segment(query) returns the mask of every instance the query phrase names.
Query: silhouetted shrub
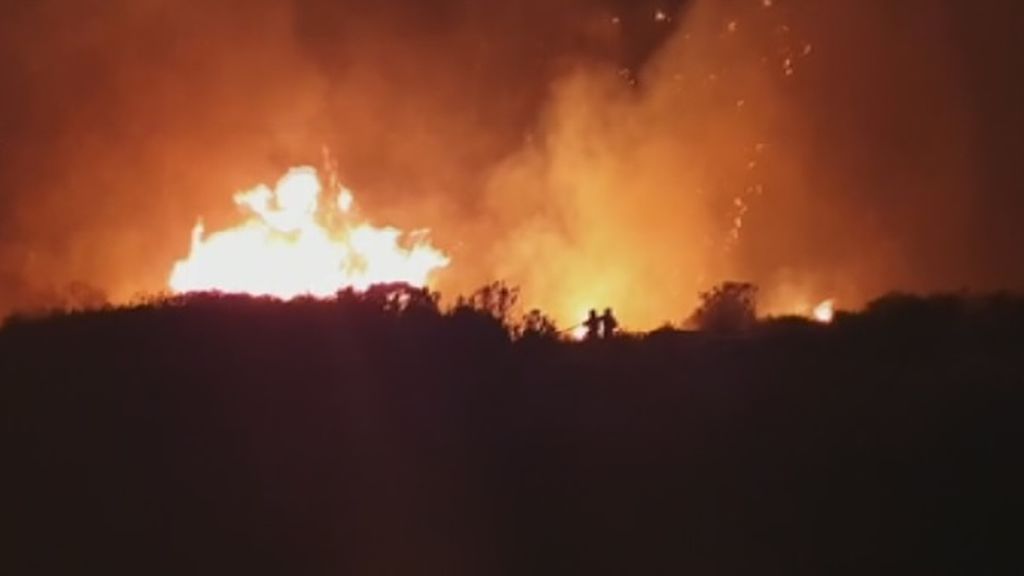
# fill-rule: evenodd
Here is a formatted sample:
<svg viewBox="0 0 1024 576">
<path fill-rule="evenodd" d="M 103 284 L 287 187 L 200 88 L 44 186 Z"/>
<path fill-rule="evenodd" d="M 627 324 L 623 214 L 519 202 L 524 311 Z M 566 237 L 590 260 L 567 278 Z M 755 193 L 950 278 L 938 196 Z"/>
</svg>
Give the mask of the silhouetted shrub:
<svg viewBox="0 0 1024 576">
<path fill-rule="evenodd" d="M 510 287 L 503 282 L 497 281 L 479 288 L 469 296 L 458 296 L 456 303 L 456 308 L 467 308 L 488 314 L 506 325 L 511 312 L 517 304 L 519 299 L 519 289 L 515 287 Z"/>
<path fill-rule="evenodd" d="M 756 303 L 757 287 L 751 283 L 726 282 L 700 294 L 701 303 L 688 322 L 700 330 L 717 333 L 735 333 L 750 329 L 756 323 Z"/>
<path fill-rule="evenodd" d="M 556 325 L 553 320 L 538 309 L 533 309 L 525 315 L 519 325 L 516 327 L 515 334 L 517 338 L 526 339 L 556 339 L 559 333 Z"/>
<path fill-rule="evenodd" d="M 436 292 L 432 292 L 428 289 L 415 287 L 405 283 L 390 283 L 373 285 L 362 294 L 350 291 L 356 298 L 368 303 L 384 311 L 401 313 L 408 311 L 414 311 L 438 313 L 440 294 Z"/>
</svg>

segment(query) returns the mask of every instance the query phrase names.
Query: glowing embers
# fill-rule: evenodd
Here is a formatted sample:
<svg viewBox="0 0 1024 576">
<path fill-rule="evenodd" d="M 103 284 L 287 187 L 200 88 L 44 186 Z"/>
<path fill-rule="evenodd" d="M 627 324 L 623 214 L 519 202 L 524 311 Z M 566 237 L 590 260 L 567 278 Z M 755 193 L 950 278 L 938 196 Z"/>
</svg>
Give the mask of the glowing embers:
<svg viewBox="0 0 1024 576">
<path fill-rule="evenodd" d="M 379 228 L 365 222 L 353 222 L 353 194 L 342 186 L 328 192 L 334 196 L 330 202 L 321 202 L 323 187 L 316 170 L 310 167 L 292 168 L 272 189 L 262 185 L 236 195 L 234 201 L 249 217 L 244 223 L 229 229 L 207 233 L 201 220 L 193 229 L 190 255 L 174 265 L 169 282 L 172 292 L 218 291 L 288 299 L 303 295 L 326 297 L 346 288 L 364 290 L 373 284 L 399 282 L 421 287 L 426 285 L 432 273 L 448 264 L 450 258 L 429 244 L 426 230 L 406 234 L 394 228 Z"/>
</svg>

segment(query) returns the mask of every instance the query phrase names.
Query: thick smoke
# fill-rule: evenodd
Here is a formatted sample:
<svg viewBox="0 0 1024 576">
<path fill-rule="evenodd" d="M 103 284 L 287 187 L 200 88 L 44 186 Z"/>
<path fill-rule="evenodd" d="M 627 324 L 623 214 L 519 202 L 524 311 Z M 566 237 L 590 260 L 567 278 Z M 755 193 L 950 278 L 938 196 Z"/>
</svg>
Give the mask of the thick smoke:
<svg viewBox="0 0 1024 576">
<path fill-rule="evenodd" d="M 947 290 L 1020 286 L 1020 267 L 1010 273 L 994 264 L 1013 260 L 1006 247 L 990 246 L 980 227 L 989 197 L 1006 193 L 979 189 L 978 158 L 1001 145 L 991 134 L 979 134 L 969 96 L 972 45 L 956 38 L 964 22 L 963 9 L 936 2 L 868 3 L 851 1 L 824 2 L 694 2 L 680 10 L 678 30 L 642 69 L 635 71 L 588 66 L 558 80 L 541 137 L 500 167 L 491 190 L 501 211 L 498 228 L 514 230 L 495 253 L 496 266 L 529 288 L 562 318 L 611 302 L 629 319 L 645 328 L 693 308 L 698 291 L 731 277 L 760 284 L 764 306 L 770 312 L 807 312 L 816 302 L 832 297 L 850 307 L 889 290 Z"/>
<path fill-rule="evenodd" d="M 7 306 L 41 305 L 76 281 L 89 283 L 120 301 L 138 292 L 160 290 L 166 282 L 168 265 L 188 248 L 188 239 L 183 234 L 200 214 L 215 215 L 224 209 L 223 194 L 273 173 L 281 155 L 295 154 L 308 139 L 326 86 L 295 40 L 292 11 L 270 2 L 194 3 L 155 1 L 72 2 L 44 0 L 7 9 L 0 27 L 5 90 L 0 99 L 3 205 L 0 303 Z"/>
<path fill-rule="evenodd" d="M 543 0 L 487 8 L 466 0 L 424 3 L 407 1 L 341 2 L 324 0 L 209 2 L 161 0 L 85 2 L 47 0 L 10 7 L 0 20 L 0 62 L 6 88 L 0 96 L 3 208 L 0 214 L 0 310 L 50 303 L 77 281 L 97 286 L 117 301 L 165 287 L 170 265 L 187 251 L 189 227 L 202 214 L 213 228 L 232 219 L 231 193 L 261 181 L 272 181 L 291 165 L 319 162 L 324 145 L 334 153 L 347 184 L 355 188 L 367 212 L 402 225 L 428 226 L 469 265 L 485 239 L 462 239 L 455 230 L 460 220 L 473 218 L 488 167 L 517 148 L 543 102 L 549 81 L 573 61 L 611 57 L 618 42 L 611 27 L 594 26 L 609 10 L 594 3 L 565 2 L 553 8 Z M 481 282 L 488 272 L 478 269 L 472 282 Z"/>
<path fill-rule="evenodd" d="M 749 212 L 774 192 L 764 167 L 776 154 L 777 136 L 787 131 L 787 110 L 780 109 L 786 76 L 806 53 L 806 45 L 797 45 L 776 14 L 759 5 L 748 8 L 708 2 L 694 5 L 677 14 L 681 24 L 673 36 L 641 70 L 583 66 L 556 83 L 541 137 L 500 167 L 492 184 L 492 199 L 501 209 L 491 211 L 510 220 L 495 227 L 513 231 L 494 253 L 496 266 L 529 288 L 560 317 L 582 317 L 588 308 L 613 303 L 629 321 L 648 327 L 660 321 L 679 318 L 693 305 L 698 291 L 716 281 L 748 273 L 740 263 Z"/>
<path fill-rule="evenodd" d="M 874 4 L 853 0 L 533 1 L 492 5 L 468 0 L 347 2 L 321 0 L 209 2 L 163 0 L 84 2 L 45 0 L 8 9 L 0 23 L 0 62 L 7 88 L 0 102 L 0 311 L 90 295 L 98 288 L 117 301 L 164 288 L 172 262 L 187 251 L 190 228 L 200 214 L 213 226 L 232 221 L 231 193 L 261 181 L 272 181 L 290 165 L 316 163 L 327 146 L 367 214 L 382 222 L 433 229 L 435 242 L 453 254 L 453 265 L 439 280 L 443 292 L 465 291 L 496 277 L 521 285 L 528 300 L 569 324 L 588 307 L 615 306 L 626 323 L 639 328 L 682 318 L 694 304 L 697 290 L 729 277 L 760 283 L 767 308 L 783 312 L 833 295 L 849 306 L 890 289 L 1021 288 L 1024 281 L 1012 247 L 1019 244 L 1020 180 L 1013 151 L 1019 149 L 1021 80 L 1012 68 L 1017 4 L 995 0 L 973 4 L 927 0 Z"/>
</svg>

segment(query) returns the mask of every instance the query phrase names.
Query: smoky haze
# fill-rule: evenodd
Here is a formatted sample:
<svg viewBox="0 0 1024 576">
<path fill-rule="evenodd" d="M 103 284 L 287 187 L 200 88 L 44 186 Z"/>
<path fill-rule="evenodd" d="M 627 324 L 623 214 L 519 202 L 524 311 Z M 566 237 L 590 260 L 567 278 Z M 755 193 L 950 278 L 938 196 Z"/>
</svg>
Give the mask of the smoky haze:
<svg viewBox="0 0 1024 576">
<path fill-rule="evenodd" d="M 643 328 L 681 318 L 693 307 L 697 291 L 728 277 L 757 282 L 768 310 L 790 311 L 830 296 L 851 307 L 886 290 L 1021 289 L 1024 277 L 1016 251 L 1024 236 L 1016 222 L 1023 201 L 1018 161 L 1022 92 L 1014 35 L 1022 10 L 1009 1 L 914 0 L 903 2 L 760 0 L 645 2 L 610 0 L 529 1 L 488 5 L 470 0 L 347 2 L 321 0 L 212 2 L 149 0 L 88 2 L 44 0 L 6 9 L 0 24 L 0 66 L 6 87 L 0 99 L 0 312 L 72 299 L 87 285 L 117 301 L 165 288 L 172 263 L 187 254 L 190 229 L 200 215 L 214 228 L 235 221 L 231 193 L 276 177 L 294 164 L 318 164 L 324 147 L 331 149 L 342 178 L 374 221 L 432 229 L 435 244 L 451 253 L 454 263 L 437 279 L 444 292 L 465 291 L 494 278 L 522 286 L 526 300 L 570 324 L 590 307 L 615 306 L 626 325 Z"/>
</svg>

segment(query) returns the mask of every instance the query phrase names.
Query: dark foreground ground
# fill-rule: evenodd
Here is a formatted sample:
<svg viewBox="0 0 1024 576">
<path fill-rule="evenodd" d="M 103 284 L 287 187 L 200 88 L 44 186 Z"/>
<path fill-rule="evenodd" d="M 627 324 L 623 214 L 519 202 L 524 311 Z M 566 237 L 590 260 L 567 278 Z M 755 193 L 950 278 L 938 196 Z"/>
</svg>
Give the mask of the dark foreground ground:
<svg viewBox="0 0 1024 576">
<path fill-rule="evenodd" d="M 1024 306 L 1018 299 L 894 299 L 826 328 L 780 322 L 734 338 L 669 332 L 605 342 L 565 344 L 534 337 L 511 343 L 501 325 L 469 310 L 443 316 L 422 308 L 389 313 L 367 303 L 273 303 L 209 299 L 159 306 L 9 323 L 0 333 L 3 446 L 0 573 L 7 574 L 644 574 L 965 574 L 1012 573 L 1022 522 L 1010 506 L 1020 496 L 1021 405 L 1017 400 L 1024 385 Z"/>
</svg>

